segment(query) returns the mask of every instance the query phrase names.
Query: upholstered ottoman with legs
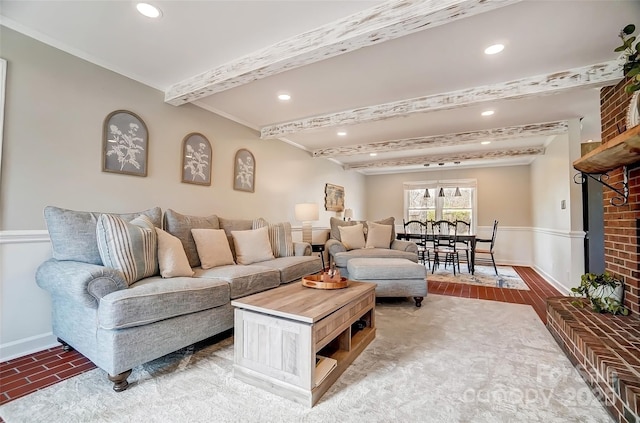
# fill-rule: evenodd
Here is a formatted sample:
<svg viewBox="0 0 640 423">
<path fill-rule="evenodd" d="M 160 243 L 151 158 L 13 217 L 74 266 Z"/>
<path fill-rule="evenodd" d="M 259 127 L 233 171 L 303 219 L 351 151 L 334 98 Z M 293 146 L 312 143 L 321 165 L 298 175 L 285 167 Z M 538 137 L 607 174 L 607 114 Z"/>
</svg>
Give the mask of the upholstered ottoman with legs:
<svg viewBox="0 0 640 423">
<path fill-rule="evenodd" d="M 372 282 L 378 284 L 375 291 L 376 297 L 413 297 L 415 301 L 416 306 L 420 307 L 423 299 L 427 294 L 427 290 L 426 269 L 424 265 L 405 259 L 397 258 L 353 258 L 348 261 L 347 265 L 349 280 Z"/>
</svg>

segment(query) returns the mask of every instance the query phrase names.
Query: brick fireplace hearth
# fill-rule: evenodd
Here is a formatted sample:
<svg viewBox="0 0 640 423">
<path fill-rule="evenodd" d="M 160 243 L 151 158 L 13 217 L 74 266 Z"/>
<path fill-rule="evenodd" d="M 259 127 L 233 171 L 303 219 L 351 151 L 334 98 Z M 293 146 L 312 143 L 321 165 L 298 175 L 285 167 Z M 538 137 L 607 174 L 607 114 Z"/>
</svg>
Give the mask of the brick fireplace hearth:
<svg viewBox="0 0 640 423">
<path fill-rule="evenodd" d="M 607 165 L 608 184 L 620 188 L 624 177 L 622 163 L 627 164 L 629 193 L 627 203 L 621 206 L 613 206 L 610 200 L 619 194 L 603 186 L 604 216 L 604 249 L 606 270 L 625 283 L 624 304 L 630 311 L 630 316 L 616 316 L 592 312 L 589 307 L 581 308 L 574 306 L 571 298 L 564 297 L 550 298 L 547 302 L 547 327 L 580 373 L 617 422 L 624 423 L 640 423 L 640 185 L 640 151 L 638 147 L 639 127 L 627 130 L 625 121 L 627 108 L 632 97 L 623 90 L 629 80 L 624 80 L 615 86 L 602 88 L 601 96 L 602 147 L 594 150 L 593 154 L 604 152 L 594 161 L 585 156 L 579 168 L 583 170 L 584 162 L 597 163 L 595 167 Z M 613 166 L 609 163 L 614 156 Z"/>
</svg>

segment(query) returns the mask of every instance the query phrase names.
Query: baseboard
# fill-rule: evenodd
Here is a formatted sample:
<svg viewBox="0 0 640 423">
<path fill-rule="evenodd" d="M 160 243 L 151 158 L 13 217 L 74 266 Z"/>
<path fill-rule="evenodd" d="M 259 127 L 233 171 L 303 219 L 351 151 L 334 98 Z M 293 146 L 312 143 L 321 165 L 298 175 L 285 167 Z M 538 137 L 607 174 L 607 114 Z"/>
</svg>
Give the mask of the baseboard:
<svg viewBox="0 0 640 423">
<path fill-rule="evenodd" d="M 568 296 L 572 294 L 567 288 L 554 278 L 548 274 L 539 267 L 534 265 L 533 269 L 540 275 L 550 284 L 555 288 L 563 295 L 567 295 Z"/>
<path fill-rule="evenodd" d="M 10 360 L 48 349 L 60 345 L 55 336 L 51 333 L 40 335 L 22 339 L 17 341 L 7 343 L 0 345 L 0 361 L 4 362 Z"/>
</svg>

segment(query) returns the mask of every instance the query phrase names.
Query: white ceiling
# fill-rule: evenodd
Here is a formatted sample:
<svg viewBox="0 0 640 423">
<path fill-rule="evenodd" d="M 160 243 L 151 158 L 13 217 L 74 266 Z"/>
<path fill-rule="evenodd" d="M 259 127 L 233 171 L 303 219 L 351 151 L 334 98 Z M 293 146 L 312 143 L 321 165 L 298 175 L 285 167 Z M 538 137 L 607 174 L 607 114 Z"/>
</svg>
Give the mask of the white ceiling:
<svg viewBox="0 0 640 423">
<path fill-rule="evenodd" d="M 279 138 L 309 151 L 359 145 L 359 155 L 340 152 L 331 159 L 365 174 L 425 170 L 424 163 L 443 161 L 448 166 L 459 157 L 462 166 L 489 166 L 530 163 L 535 155 L 517 155 L 517 149 L 545 146 L 550 134 L 512 129 L 510 137 L 483 137 L 493 143 L 463 142 L 461 136 L 447 135 L 582 118 L 582 140 L 600 140 L 599 87 L 615 83 L 623 75 L 619 69 L 600 79 L 579 69 L 619 59 L 613 51 L 620 43 L 617 34 L 628 23 L 640 24 L 640 0 L 548 0 L 498 0 L 483 2 L 477 0 L 399 1 L 149 1 L 160 8 L 164 15 L 155 21 L 138 14 L 132 1 L 0 1 L 0 23 L 80 57 L 172 95 L 176 88 L 194 86 L 190 79 L 211 70 L 217 79 L 235 81 L 235 87 L 194 99 L 193 103 L 258 130 L 300 119 L 301 130 L 285 133 Z M 386 141 L 444 135 L 438 146 L 421 145 L 403 149 L 384 147 Z M 579 81 L 573 89 L 559 90 L 551 76 L 572 69 Z M 415 113 L 401 113 L 386 103 L 398 102 L 408 111 L 420 103 L 413 98 L 430 102 Z M 485 56 L 484 47 L 499 42 L 507 46 L 501 54 Z M 249 72 L 250 77 L 235 78 L 231 65 Z M 346 54 L 326 54 L 337 41 Z M 287 103 L 276 98 L 278 93 L 288 92 L 293 98 Z M 496 110 L 492 117 L 480 117 L 481 110 Z M 409 33 L 406 29 L 427 23 L 423 29 Z M 391 33 L 386 42 L 370 42 Z M 204 90 L 195 88 L 180 94 L 198 93 Z M 368 156 L 371 149 L 379 151 L 376 157 Z M 337 136 L 338 129 L 348 132 L 344 137 Z M 543 83 L 525 83 L 534 79 Z"/>
</svg>

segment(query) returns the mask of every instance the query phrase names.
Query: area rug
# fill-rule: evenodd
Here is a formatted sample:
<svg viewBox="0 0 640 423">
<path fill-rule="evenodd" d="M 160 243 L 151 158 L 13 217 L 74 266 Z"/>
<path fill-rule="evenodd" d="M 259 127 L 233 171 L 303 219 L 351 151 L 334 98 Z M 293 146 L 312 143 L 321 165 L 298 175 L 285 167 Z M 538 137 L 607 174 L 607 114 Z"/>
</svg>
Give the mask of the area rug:
<svg viewBox="0 0 640 423">
<path fill-rule="evenodd" d="M 487 286 L 525 290 L 530 289 L 517 273 L 511 266 L 497 266 L 498 275 L 495 274 L 495 269 L 491 266 L 475 266 L 475 270 L 473 275 L 468 273 L 464 264 L 461 267 L 462 272 L 458 272 L 454 275 L 451 265 L 446 268 L 439 266 L 433 274 L 428 270 L 427 278 L 428 282 L 448 282 Z"/>
<path fill-rule="evenodd" d="M 419 309 L 408 300 L 382 302 L 376 306 L 377 336 L 313 408 L 308 408 L 239 381 L 233 377 L 233 338 L 200 348 L 182 350 L 136 368 L 129 379 L 132 383 L 127 391 L 115 393 L 102 370 L 96 369 L 4 405 L 0 409 L 0 415 L 7 422 L 336 422 L 470 422 L 478 423 L 513 422 L 584 422 L 600 423 L 613 421 L 529 306 L 446 296 L 429 295 Z"/>
</svg>

